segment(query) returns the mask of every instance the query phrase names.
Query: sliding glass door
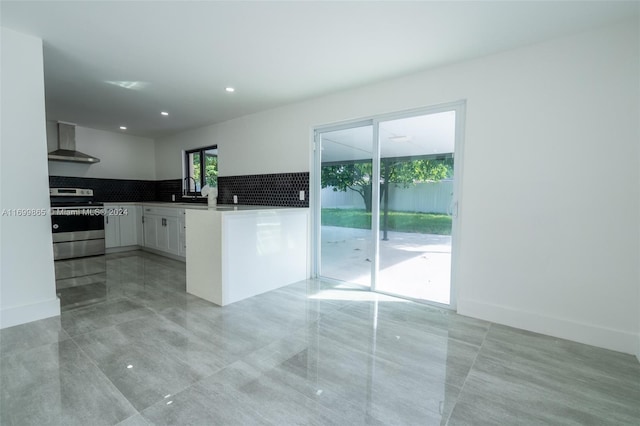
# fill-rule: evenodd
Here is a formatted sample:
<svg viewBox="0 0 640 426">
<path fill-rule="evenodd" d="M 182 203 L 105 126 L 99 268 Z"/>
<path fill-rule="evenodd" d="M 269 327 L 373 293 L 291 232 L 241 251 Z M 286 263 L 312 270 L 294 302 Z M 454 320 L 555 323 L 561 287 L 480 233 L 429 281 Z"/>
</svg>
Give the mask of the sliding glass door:
<svg viewBox="0 0 640 426">
<path fill-rule="evenodd" d="M 453 201 L 455 127 L 455 110 L 437 113 L 398 118 L 379 122 L 380 168 L 380 227 L 379 260 L 376 287 L 377 291 L 420 300 L 425 300 L 449 305 L 450 301 L 452 226 L 451 208 Z"/>
<path fill-rule="evenodd" d="M 320 275 L 332 279 L 371 287 L 371 278 L 373 249 L 371 229 L 373 138 L 373 128 L 371 124 L 360 124 L 318 133 L 317 141 L 320 151 L 320 178 L 322 190 L 320 198 L 321 215 L 320 240 Z"/>
<path fill-rule="evenodd" d="M 460 146 L 464 103 L 457 103 L 440 107 L 377 117 L 362 122 L 318 129 L 316 133 L 316 237 L 317 241 L 316 272 L 322 277 L 368 287 L 375 291 L 421 301 L 445 305 L 451 305 L 453 238 L 457 209 L 456 195 L 459 172 L 456 151 Z"/>
</svg>

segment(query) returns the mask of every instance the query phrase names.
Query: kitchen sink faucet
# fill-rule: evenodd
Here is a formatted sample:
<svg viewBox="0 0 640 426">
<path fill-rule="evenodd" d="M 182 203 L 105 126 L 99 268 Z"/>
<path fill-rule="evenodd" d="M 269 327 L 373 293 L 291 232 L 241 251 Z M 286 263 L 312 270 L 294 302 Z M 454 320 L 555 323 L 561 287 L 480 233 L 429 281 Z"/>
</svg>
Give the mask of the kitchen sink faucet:
<svg viewBox="0 0 640 426">
<path fill-rule="evenodd" d="M 194 192 L 196 192 L 197 184 L 196 180 L 192 177 L 188 176 L 184 178 L 184 188 L 183 197 L 187 197 L 188 196 L 190 180 L 192 180 L 194 184 Z M 192 198 L 196 198 L 195 194 Z"/>
</svg>

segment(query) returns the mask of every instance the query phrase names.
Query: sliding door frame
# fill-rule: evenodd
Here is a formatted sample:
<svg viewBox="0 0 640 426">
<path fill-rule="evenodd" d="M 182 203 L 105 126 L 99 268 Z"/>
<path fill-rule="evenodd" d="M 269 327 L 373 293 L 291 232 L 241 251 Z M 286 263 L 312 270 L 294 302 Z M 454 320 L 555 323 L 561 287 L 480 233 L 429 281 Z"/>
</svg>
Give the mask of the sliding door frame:
<svg viewBox="0 0 640 426">
<path fill-rule="evenodd" d="M 462 195 L 464 140 L 464 134 L 466 115 L 466 100 L 458 101 L 390 113 L 376 115 L 365 119 L 353 120 L 327 125 L 317 126 L 312 129 L 312 152 L 313 170 L 311 182 L 312 188 L 312 251 L 312 276 L 316 278 L 320 276 L 321 246 L 321 158 L 320 133 L 371 125 L 373 130 L 372 153 L 372 180 L 378 184 L 372 185 L 372 225 L 371 234 L 373 251 L 372 255 L 371 276 L 371 290 L 382 294 L 397 295 L 377 290 L 377 280 L 379 260 L 380 232 L 379 216 L 380 212 L 380 149 L 379 126 L 381 122 L 451 111 L 455 111 L 454 172 L 454 192 L 451 206 L 452 222 L 452 233 L 450 299 L 449 305 L 419 299 L 409 299 L 417 302 L 455 310 L 457 306 L 457 297 L 459 270 L 460 266 L 459 261 L 461 231 L 460 227 L 462 211 Z"/>
</svg>

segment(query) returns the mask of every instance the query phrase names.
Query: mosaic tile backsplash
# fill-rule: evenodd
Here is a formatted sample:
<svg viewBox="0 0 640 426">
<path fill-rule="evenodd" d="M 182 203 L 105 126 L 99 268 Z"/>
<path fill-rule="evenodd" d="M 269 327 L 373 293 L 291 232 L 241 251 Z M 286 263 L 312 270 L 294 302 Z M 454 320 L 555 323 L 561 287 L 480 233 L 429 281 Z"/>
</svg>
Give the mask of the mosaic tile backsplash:
<svg viewBox="0 0 640 426">
<path fill-rule="evenodd" d="M 238 196 L 238 204 L 296 207 L 309 207 L 309 172 L 299 172 L 297 173 L 285 173 L 218 177 L 218 204 L 233 204 L 233 195 Z M 299 200 L 300 190 L 305 192 L 305 200 Z"/>
<path fill-rule="evenodd" d="M 58 176 L 49 176 L 49 187 L 84 188 L 93 189 L 95 200 L 102 202 L 128 202 L 157 201 L 156 181 L 140 180 L 108 179 Z"/>
<path fill-rule="evenodd" d="M 173 179 L 171 180 L 166 180 L 156 181 L 156 200 L 168 202 L 172 201 L 172 195 L 175 195 L 176 199 L 177 200 L 182 192 L 182 179 Z"/>
<path fill-rule="evenodd" d="M 299 173 L 288 173 L 253 175 L 218 177 L 218 204 L 233 204 L 233 195 L 237 195 L 239 204 L 296 207 L 309 207 L 309 173 L 304 171 Z M 181 194 L 182 188 L 182 179 L 175 179 L 158 181 L 90 178 L 57 176 L 49 176 L 49 187 L 89 188 L 94 190 L 94 197 L 97 201 L 106 202 L 172 201 L 171 196 Z M 305 191 L 305 201 L 299 200 L 299 191 Z M 182 201 L 177 197 L 177 201 Z"/>
</svg>

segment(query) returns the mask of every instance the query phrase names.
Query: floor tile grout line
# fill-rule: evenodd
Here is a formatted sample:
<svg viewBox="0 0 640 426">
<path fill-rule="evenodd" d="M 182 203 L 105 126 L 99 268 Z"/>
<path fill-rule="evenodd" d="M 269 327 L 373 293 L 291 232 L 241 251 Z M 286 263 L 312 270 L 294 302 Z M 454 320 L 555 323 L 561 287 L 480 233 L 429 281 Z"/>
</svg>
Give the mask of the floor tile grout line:
<svg viewBox="0 0 640 426">
<path fill-rule="evenodd" d="M 459 399 L 462 394 L 467 383 L 468 379 L 472 372 L 478 358 L 486 341 L 488 335 L 494 323 L 490 322 L 485 334 L 472 363 L 471 364 L 463 382 L 461 386 L 457 398 L 456 396 L 456 401 L 451 409 L 451 410 L 445 423 L 445 426 L 448 426 L 452 415 L 457 405 L 458 405 Z"/>
</svg>

